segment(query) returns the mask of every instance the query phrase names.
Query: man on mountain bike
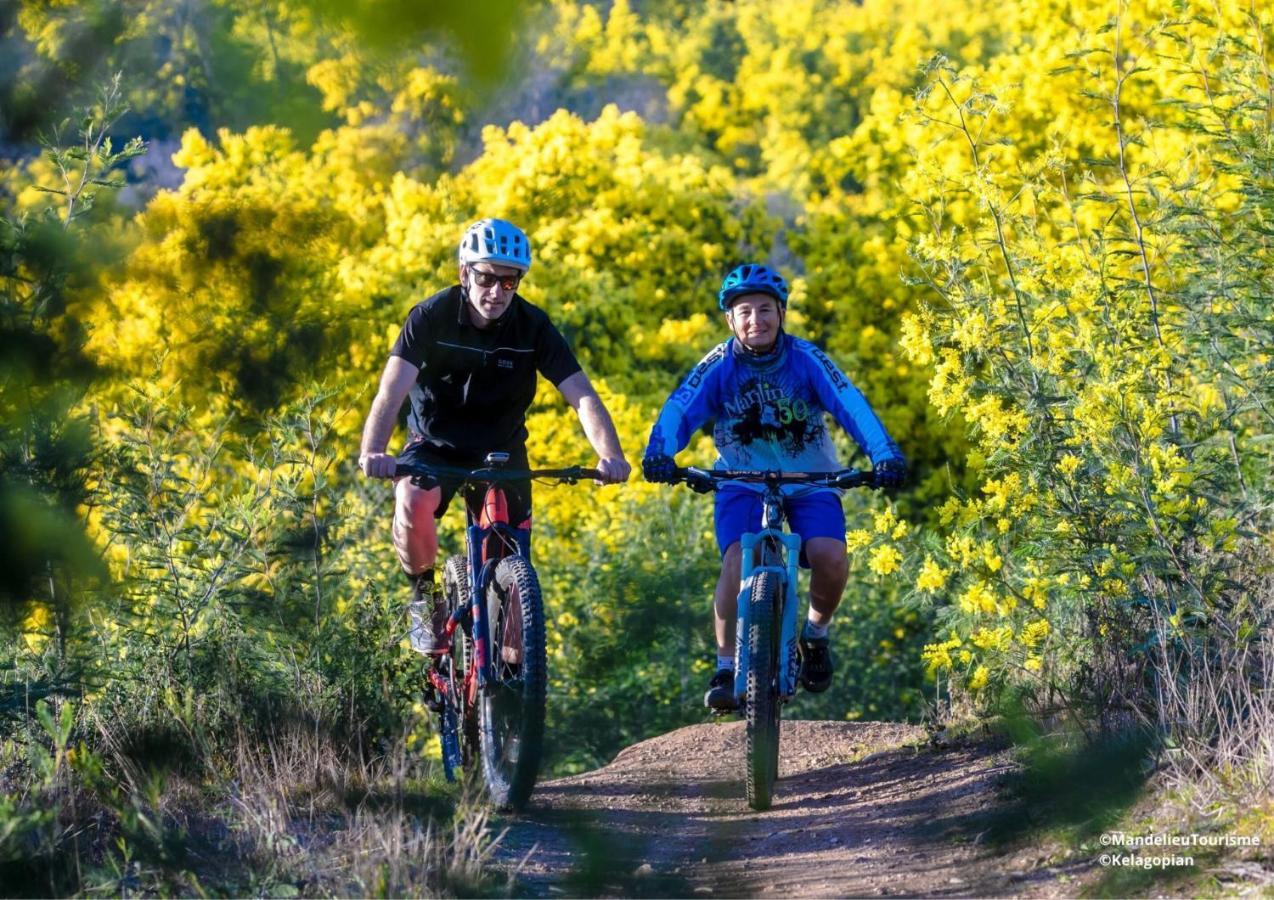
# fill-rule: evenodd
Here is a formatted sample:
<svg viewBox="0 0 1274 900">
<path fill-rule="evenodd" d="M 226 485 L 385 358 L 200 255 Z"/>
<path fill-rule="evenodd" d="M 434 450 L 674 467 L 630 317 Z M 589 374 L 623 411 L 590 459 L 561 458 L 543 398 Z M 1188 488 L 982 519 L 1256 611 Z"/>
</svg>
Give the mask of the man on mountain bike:
<svg viewBox="0 0 1274 900">
<path fill-rule="evenodd" d="M 712 350 L 667 400 L 651 433 L 641 466 L 648 482 L 672 482 L 676 469 L 673 456 L 686 446 L 695 430 L 715 418 L 714 439 L 719 455 L 716 468 L 774 471 L 832 471 L 839 467 L 823 413 L 830 413 L 870 457 L 880 486 L 900 486 L 906 473 L 905 458 L 861 393 L 820 349 L 783 331 L 789 288 L 783 277 L 766 265 L 748 264 L 734 269 L 724 280 L 717 299 L 733 337 Z M 801 683 L 809 692 L 823 692 L 829 686 L 834 668 L 828 646 L 829 625 L 847 583 L 846 525 L 838 490 L 790 485 L 785 491 L 785 512 L 794 532 L 802 536 L 801 565 L 811 569 L 809 614 L 800 635 Z M 714 597 L 717 667 L 704 699 L 707 706 L 720 711 L 734 709 L 737 702 L 733 692 L 736 612 L 741 566 L 741 534 L 760 530 L 762 511 L 760 485 L 727 484 L 715 496 L 716 534 L 723 565 Z"/>
<path fill-rule="evenodd" d="M 596 467 L 605 482 L 624 482 L 631 474 L 610 415 L 564 339 L 545 312 L 515 293 L 532 262 L 529 241 L 521 230 L 505 220 L 487 218 L 466 229 L 459 246 L 459 281 L 413 307 L 392 349 L 363 430 L 359 464 L 366 477 L 393 478 L 398 461 L 463 468 L 479 467 L 489 452 L 508 452 L 510 468 L 528 470 L 525 415 L 535 395 L 537 371 L 551 381 L 578 415 L 587 438 L 599 457 Z M 396 480 L 392 540 L 413 593 L 412 646 L 421 653 L 439 655 L 445 652 L 445 608 L 435 589 L 436 525 L 460 485 L 445 478 L 415 484 L 409 477 Z M 509 521 L 519 528 L 531 527 L 531 487 L 528 481 L 506 484 Z M 409 439 L 397 458 L 384 452 L 403 403 L 410 396 Z M 464 498 L 472 511 L 481 505 L 481 491 Z"/>
</svg>

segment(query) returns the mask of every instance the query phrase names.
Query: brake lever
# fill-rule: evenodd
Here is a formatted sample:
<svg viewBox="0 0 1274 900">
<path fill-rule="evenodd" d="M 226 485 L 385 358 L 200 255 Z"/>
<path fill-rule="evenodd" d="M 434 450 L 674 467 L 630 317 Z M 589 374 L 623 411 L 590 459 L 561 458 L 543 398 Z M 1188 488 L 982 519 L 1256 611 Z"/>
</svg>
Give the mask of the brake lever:
<svg viewBox="0 0 1274 900">
<path fill-rule="evenodd" d="M 711 479 L 697 474 L 693 476 L 688 476 L 685 480 L 686 485 L 693 491 L 700 494 L 705 494 L 713 492 L 713 484 Z"/>
<path fill-rule="evenodd" d="M 832 480 L 832 486 L 838 488 L 847 489 L 860 486 L 864 483 L 862 479 L 862 473 L 856 469 L 852 471 L 841 475 Z M 875 480 L 871 479 L 865 483 L 870 486 L 875 487 Z"/>
</svg>

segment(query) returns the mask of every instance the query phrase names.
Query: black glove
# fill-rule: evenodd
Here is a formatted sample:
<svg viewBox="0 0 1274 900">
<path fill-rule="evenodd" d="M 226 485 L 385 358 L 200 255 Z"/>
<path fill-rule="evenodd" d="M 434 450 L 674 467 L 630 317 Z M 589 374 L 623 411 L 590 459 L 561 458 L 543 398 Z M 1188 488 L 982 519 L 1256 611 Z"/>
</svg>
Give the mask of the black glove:
<svg viewBox="0 0 1274 900">
<path fill-rule="evenodd" d="M 899 460 L 884 460 L 874 467 L 875 482 L 877 487 L 895 489 L 902 485 L 907 473 L 906 464 Z"/>
<path fill-rule="evenodd" d="M 677 467 L 673 458 L 662 454 L 645 456 L 642 461 L 642 469 L 644 477 L 648 482 L 670 484 L 675 482 L 677 471 Z"/>
</svg>

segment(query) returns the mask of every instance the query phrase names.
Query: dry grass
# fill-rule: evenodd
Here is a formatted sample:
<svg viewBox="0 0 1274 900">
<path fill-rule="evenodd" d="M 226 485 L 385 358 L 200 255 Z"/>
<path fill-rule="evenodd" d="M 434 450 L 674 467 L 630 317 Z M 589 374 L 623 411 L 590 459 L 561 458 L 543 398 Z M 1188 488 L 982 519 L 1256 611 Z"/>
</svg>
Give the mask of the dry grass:
<svg viewBox="0 0 1274 900">
<path fill-rule="evenodd" d="M 1274 803 L 1274 578 L 1267 560 L 1247 561 L 1248 573 L 1235 580 L 1249 589 L 1226 605 L 1213 605 L 1204 621 L 1193 624 L 1157 605 L 1151 607 L 1153 637 L 1150 648 L 1155 724 L 1168 740 L 1167 758 L 1170 772 L 1181 786 L 1191 786 L 1201 805 L 1210 806 L 1217 801 L 1231 801 L 1245 806 Z"/>
<path fill-rule="evenodd" d="M 123 726 L 98 718 L 96 750 L 57 755 L 40 776 L 34 769 L 7 773 L 32 786 L 0 809 L 0 881 L 6 892 L 45 895 L 104 895 L 436 896 L 509 893 L 510 883 L 489 873 L 491 856 L 500 838 L 493 835 L 488 812 L 471 788 L 455 788 L 442 781 L 438 764 L 409 749 L 406 739 L 389 742 L 380 754 L 365 756 L 317 722 L 295 719 L 260 733 L 240 732 L 225 759 L 201 759 L 196 771 L 165 767 L 163 758 L 138 756 Z"/>
<path fill-rule="evenodd" d="M 273 736 L 263 746 L 244 739 L 239 742 L 234 767 L 231 822 L 256 868 L 308 895 L 438 896 L 492 889 L 486 867 L 498 839 L 492 836 L 488 813 L 467 789 L 450 795 L 441 788 L 435 766 L 407 749 L 406 741 L 398 741 L 384 753 L 364 761 L 333 742 L 319 729 L 295 726 Z"/>
</svg>

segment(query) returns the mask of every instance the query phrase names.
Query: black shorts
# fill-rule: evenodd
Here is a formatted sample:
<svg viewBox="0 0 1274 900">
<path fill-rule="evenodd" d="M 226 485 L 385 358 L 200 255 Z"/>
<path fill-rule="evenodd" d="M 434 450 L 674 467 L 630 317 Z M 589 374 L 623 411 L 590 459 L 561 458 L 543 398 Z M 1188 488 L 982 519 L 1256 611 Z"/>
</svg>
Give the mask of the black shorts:
<svg viewBox="0 0 1274 900">
<path fill-rule="evenodd" d="M 483 465 L 486 454 L 467 454 L 433 444 L 419 436 L 413 436 L 397 457 L 399 463 L 434 465 L 474 469 Z M 531 527 L 532 503 L 531 481 L 502 482 L 509 514 L 509 521 L 513 526 L 527 529 Z M 443 476 L 438 478 L 419 478 L 418 483 L 424 488 L 441 487 L 441 500 L 435 512 L 435 518 L 441 519 L 461 484 L 460 480 Z M 482 484 L 469 484 L 464 487 L 464 499 L 469 520 L 477 522 L 487 486 Z M 530 469 L 525 444 L 511 447 L 494 449 L 490 452 L 507 452 L 509 456 L 507 468 L 517 470 Z"/>
</svg>

